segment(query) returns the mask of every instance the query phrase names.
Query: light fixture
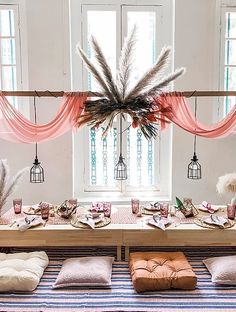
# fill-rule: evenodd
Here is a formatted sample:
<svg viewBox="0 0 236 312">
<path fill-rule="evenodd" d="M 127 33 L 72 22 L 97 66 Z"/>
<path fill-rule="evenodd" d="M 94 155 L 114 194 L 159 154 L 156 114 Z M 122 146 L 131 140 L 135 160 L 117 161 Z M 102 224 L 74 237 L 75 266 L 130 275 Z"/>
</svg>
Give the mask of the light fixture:
<svg viewBox="0 0 236 312">
<path fill-rule="evenodd" d="M 36 145 L 36 154 L 34 162 L 32 168 L 30 170 L 30 182 L 33 183 L 40 183 L 44 182 L 44 170 L 40 164 L 39 160 L 38 162 L 37 147 L 37 142 Z M 37 118 L 35 99 L 35 95 L 34 98 L 34 108 L 35 124 L 37 124 Z"/>
<path fill-rule="evenodd" d="M 122 154 L 122 137 L 123 133 L 122 128 L 122 122 L 123 114 L 121 114 L 120 117 L 120 153 L 118 162 L 115 166 L 114 173 L 114 179 L 117 180 L 127 180 L 127 166 L 124 162 L 124 158 Z"/>
<path fill-rule="evenodd" d="M 187 177 L 190 179 L 201 179 L 202 177 L 201 166 L 198 160 L 196 153 L 196 133 L 194 136 L 194 153 L 190 163 L 188 166 L 188 170 Z M 196 123 L 197 105 L 197 97 L 195 97 L 194 109 L 195 113 L 195 121 Z M 196 129 L 195 130 L 196 132 Z"/>
</svg>

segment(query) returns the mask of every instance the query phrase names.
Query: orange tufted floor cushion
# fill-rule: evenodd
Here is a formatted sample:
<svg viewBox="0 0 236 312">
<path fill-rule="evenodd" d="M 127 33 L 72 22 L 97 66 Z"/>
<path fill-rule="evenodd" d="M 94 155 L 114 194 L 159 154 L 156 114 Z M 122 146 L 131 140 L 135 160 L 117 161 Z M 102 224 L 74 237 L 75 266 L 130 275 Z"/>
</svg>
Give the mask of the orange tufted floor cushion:
<svg viewBox="0 0 236 312">
<path fill-rule="evenodd" d="M 164 290 L 173 288 L 178 289 L 194 289 L 197 282 L 197 278 L 185 256 L 182 252 L 136 252 L 130 254 L 129 267 L 134 288 L 138 292 L 148 291 L 155 290 Z"/>
</svg>

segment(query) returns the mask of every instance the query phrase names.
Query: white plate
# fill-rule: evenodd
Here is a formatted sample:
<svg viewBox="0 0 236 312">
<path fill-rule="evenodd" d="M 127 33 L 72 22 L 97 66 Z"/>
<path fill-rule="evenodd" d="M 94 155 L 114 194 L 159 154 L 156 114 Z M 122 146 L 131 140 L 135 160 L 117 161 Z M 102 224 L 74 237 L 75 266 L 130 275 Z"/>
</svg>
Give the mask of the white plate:
<svg viewBox="0 0 236 312">
<path fill-rule="evenodd" d="M 141 207 L 149 211 L 159 211 L 160 210 L 159 207 L 154 207 L 154 205 L 152 205 L 151 203 L 149 204 L 144 205 Z"/>
<path fill-rule="evenodd" d="M 93 220 L 95 224 L 99 223 L 99 222 L 103 221 L 104 218 L 102 216 L 98 216 L 100 217 L 92 218 L 90 219 Z M 87 220 L 88 221 L 86 217 L 82 218 L 77 219 L 82 223 L 87 224 Z"/>
</svg>

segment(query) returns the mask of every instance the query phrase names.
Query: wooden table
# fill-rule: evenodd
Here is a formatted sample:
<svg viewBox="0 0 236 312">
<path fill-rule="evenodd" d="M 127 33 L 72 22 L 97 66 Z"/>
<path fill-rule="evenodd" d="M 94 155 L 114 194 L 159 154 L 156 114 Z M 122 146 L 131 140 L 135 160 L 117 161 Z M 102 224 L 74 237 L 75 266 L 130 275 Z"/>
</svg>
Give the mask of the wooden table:
<svg viewBox="0 0 236 312">
<path fill-rule="evenodd" d="M 94 230 L 90 229 L 82 229 L 76 228 L 70 225 L 50 225 L 42 226 L 30 229 L 24 232 L 21 232 L 7 225 L 0 225 L 0 247 L 46 247 L 50 246 L 55 247 L 62 246 L 60 247 L 99 246 L 117 246 L 117 260 L 121 261 L 121 247 L 125 246 L 125 257 L 128 261 L 129 247 L 134 246 L 236 246 L 236 226 L 224 230 L 218 229 L 212 229 L 202 228 L 194 224 L 181 224 L 176 227 L 173 223 L 164 231 L 158 229 L 146 224 L 145 218 L 139 218 L 137 224 L 110 224 L 103 228 L 99 228 Z"/>
</svg>

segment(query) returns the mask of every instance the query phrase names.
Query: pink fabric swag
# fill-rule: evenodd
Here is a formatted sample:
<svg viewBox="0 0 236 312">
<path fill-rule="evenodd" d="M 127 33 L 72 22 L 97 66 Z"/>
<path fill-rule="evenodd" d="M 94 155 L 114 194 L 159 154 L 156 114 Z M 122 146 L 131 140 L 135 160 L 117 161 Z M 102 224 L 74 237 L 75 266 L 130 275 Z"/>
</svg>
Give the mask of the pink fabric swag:
<svg viewBox="0 0 236 312">
<path fill-rule="evenodd" d="M 72 92 L 70 93 L 65 93 L 62 99 L 61 105 L 54 119 L 50 122 L 46 124 L 40 125 L 36 125 L 27 119 L 10 104 L 4 95 L 0 93 L 0 138 L 13 142 L 30 143 L 40 142 L 52 139 L 57 137 L 65 133 L 72 128 L 76 128 L 76 120 L 82 113 L 87 96 L 86 94 L 78 92 Z"/>
<path fill-rule="evenodd" d="M 173 95 L 164 94 L 154 100 L 160 111 L 164 111 L 161 114 L 161 119 L 163 119 L 161 123 L 162 129 L 166 127 L 167 122 L 171 121 L 183 129 L 193 134 L 204 137 L 210 138 L 214 138 L 225 137 L 232 134 L 236 134 L 236 104 L 232 109 L 226 117 L 218 123 L 213 125 L 209 126 L 204 125 L 198 121 L 196 121 L 194 116 L 187 103 L 186 98 L 179 94 Z"/>
</svg>

